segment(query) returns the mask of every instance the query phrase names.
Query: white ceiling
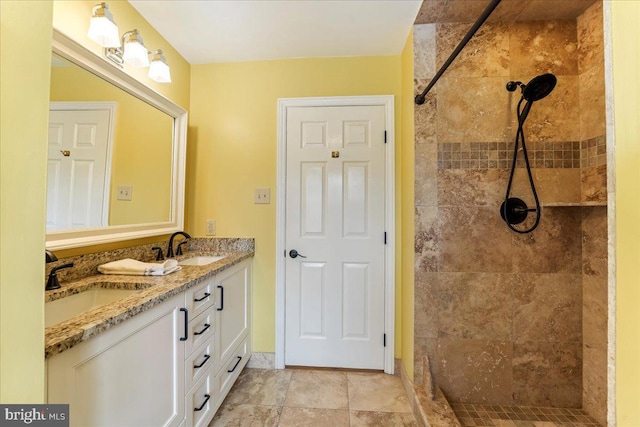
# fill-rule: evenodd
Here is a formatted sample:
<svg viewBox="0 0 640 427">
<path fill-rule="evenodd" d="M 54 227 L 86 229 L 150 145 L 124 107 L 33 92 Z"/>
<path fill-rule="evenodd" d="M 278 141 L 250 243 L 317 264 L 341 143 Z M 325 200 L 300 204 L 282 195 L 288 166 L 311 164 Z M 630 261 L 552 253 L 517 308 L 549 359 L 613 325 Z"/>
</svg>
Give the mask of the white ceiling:
<svg viewBox="0 0 640 427">
<path fill-rule="evenodd" d="M 130 4 L 191 64 L 246 61 L 306 57 L 329 57 L 383 55 L 396 55 L 400 53 L 423 0 L 160 0 L 129 0 Z"/>
</svg>

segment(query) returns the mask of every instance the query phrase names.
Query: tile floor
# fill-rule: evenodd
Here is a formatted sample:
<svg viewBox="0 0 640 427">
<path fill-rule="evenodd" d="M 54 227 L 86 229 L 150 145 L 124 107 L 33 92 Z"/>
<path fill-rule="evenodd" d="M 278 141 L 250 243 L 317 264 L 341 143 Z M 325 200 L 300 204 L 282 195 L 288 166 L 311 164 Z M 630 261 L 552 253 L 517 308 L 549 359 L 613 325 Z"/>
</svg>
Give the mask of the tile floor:
<svg viewBox="0 0 640 427">
<path fill-rule="evenodd" d="M 245 368 L 209 426 L 242 427 L 292 426 L 299 427 L 350 427 L 378 426 L 383 427 L 399 426 L 413 427 L 417 426 L 403 386 L 399 377 L 380 373 L 303 369 L 267 370 Z"/>
<path fill-rule="evenodd" d="M 463 427 L 474 426 L 517 427 L 599 427 L 599 424 L 580 409 L 518 406 L 498 406 L 457 403 L 451 403 L 451 406 Z"/>
</svg>

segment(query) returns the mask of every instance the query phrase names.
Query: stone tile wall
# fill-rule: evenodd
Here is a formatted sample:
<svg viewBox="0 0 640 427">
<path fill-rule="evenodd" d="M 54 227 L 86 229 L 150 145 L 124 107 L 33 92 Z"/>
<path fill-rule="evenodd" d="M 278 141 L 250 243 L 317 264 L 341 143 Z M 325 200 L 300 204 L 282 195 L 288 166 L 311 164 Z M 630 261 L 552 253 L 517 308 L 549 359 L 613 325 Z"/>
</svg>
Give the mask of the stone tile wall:
<svg viewBox="0 0 640 427">
<path fill-rule="evenodd" d="M 600 203 L 605 204 L 607 199 L 605 123 L 604 60 L 603 9 L 602 2 L 597 2 L 577 18 L 578 45 L 579 93 L 581 157 L 582 161 L 581 176 L 581 201 L 587 203 Z"/>
<path fill-rule="evenodd" d="M 586 207 L 582 209 L 583 259 L 582 277 L 583 289 L 583 409 L 602 425 L 607 425 L 607 324 L 608 316 L 607 243 L 607 207 Z M 604 64 L 603 2 L 597 2 L 577 18 L 580 115 L 581 165 L 581 187 L 582 201 L 586 204 L 600 204 L 607 202 L 607 179 L 605 124 Z"/>
<path fill-rule="evenodd" d="M 583 343 L 583 326 L 596 319 L 583 320 L 583 301 L 595 290 L 584 287 L 583 235 L 590 226 L 580 207 L 546 207 L 539 227 L 533 233 L 522 235 L 509 231 L 498 213 L 506 188 L 516 128 L 516 106 L 520 94 L 507 92 L 504 85 L 510 80 L 528 81 L 539 73 L 552 72 L 558 77 L 558 86 L 548 97 L 534 104 L 525 127 L 535 181 L 542 203 L 580 204 L 583 199 L 584 159 L 591 160 L 590 140 L 598 141 L 598 128 L 586 131 L 578 106 L 583 96 L 580 64 L 598 55 L 579 52 L 579 24 L 575 20 L 513 23 L 486 22 L 415 112 L 415 369 L 414 380 L 420 383 L 423 356 L 429 356 L 434 379 L 451 401 L 500 405 L 529 405 L 579 407 L 583 405 L 583 360 L 593 354 Z M 414 26 L 415 90 L 420 93 L 465 33 L 469 24 L 424 24 Z M 533 204 L 523 168 L 517 170 L 512 193 Z M 604 220 L 606 236 L 606 208 L 596 207 L 605 212 L 604 216 L 587 215 L 592 222 Z M 593 250 L 606 261 L 606 247 Z"/>
</svg>

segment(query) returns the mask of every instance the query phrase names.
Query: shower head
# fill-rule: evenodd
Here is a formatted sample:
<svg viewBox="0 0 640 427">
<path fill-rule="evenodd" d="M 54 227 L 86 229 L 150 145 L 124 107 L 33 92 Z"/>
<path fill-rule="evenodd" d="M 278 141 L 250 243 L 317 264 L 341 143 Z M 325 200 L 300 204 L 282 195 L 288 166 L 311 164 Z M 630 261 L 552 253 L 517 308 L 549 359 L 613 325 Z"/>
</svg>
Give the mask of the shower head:
<svg viewBox="0 0 640 427">
<path fill-rule="evenodd" d="M 523 89 L 523 98 L 528 101 L 531 102 L 537 101 L 549 95 L 555 87 L 558 79 L 551 73 L 547 73 L 533 78 Z"/>
<path fill-rule="evenodd" d="M 552 74 L 548 73 L 533 78 L 530 82 L 526 85 L 519 81 L 511 81 L 507 83 L 506 87 L 508 91 L 513 92 L 519 87 L 522 89 L 522 97 L 527 101 L 532 102 L 537 101 L 549 95 L 556 85 L 558 79 Z"/>
</svg>

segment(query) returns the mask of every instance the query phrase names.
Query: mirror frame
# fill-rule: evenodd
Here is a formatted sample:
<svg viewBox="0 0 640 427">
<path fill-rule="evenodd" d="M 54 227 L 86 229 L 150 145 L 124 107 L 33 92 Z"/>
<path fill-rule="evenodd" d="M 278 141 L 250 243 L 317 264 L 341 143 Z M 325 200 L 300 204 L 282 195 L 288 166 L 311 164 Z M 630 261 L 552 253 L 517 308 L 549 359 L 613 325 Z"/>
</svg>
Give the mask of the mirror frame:
<svg viewBox="0 0 640 427">
<path fill-rule="evenodd" d="M 184 214 L 186 155 L 187 111 L 118 68 L 54 28 L 52 43 L 52 52 L 66 59 L 174 118 L 172 155 L 171 210 L 170 221 L 138 224 L 88 228 L 46 232 L 46 248 L 51 250 L 72 248 L 134 239 L 169 234 L 182 230 L 184 225 Z"/>
</svg>

